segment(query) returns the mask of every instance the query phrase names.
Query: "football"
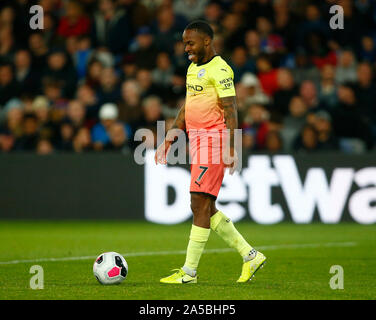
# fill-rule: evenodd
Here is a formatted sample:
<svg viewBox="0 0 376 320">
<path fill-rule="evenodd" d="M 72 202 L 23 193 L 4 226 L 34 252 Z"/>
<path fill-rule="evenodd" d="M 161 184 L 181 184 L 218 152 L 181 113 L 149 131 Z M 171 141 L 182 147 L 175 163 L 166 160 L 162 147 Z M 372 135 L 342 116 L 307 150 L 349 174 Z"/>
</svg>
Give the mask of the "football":
<svg viewBox="0 0 376 320">
<path fill-rule="evenodd" d="M 94 263 L 93 268 L 94 275 L 99 282 L 104 285 L 114 284 L 118 284 L 125 280 L 127 276 L 128 272 L 128 265 L 126 261 L 123 256 L 116 252 L 105 252 L 98 256 Z"/>
</svg>

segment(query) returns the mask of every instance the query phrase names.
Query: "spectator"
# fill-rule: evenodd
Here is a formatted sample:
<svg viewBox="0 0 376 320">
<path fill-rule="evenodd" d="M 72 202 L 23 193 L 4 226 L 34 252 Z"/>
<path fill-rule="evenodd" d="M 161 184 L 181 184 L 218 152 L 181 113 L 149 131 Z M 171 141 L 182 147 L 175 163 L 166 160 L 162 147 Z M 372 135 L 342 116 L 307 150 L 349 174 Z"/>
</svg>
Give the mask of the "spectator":
<svg viewBox="0 0 376 320">
<path fill-rule="evenodd" d="M 120 89 L 118 76 L 116 74 L 114 69 L 109 67 L 103 69 L 100 79 L 100 86 L 98 89 L 97 94 L 100 104 L 108 103 L 114 101 L 118 101 L 120 97 Z"/>
<path fill-rule="evenodd" d="M 55 124 L 51 121 L 50 112 L 50 108 L 49 103 L 47 98 L 43 96 L 37 96 L 32 103 L 32 110 L 36 117 L 38 122 L 38 132 L 40 137 L 45 139 L 51 140 L 55 139 L 56 131 Z"/>
<path fill-rule="evenodd" d="M 207 21 L 212 24 L 219 24 L 220 20 L 223 15 L 223 11 L 221 5 L 219 1 L 209 1 L 204 10 L 204 20 Z"/>
<path fill-rule="evenodd" d="M 301 48 L 299 48 L 295 56 L 295 65 L 293 71 L 292 69 L 292 73 L 296 83 L 301 83 L 304 81 L 308 80 L 312 82 L 316 85 L 318 85 L 320 80 L 320 73 L 318 68 L 317 68 L 311 63 L 309 58 L 305 50 Z"/>
<path fill-rule="evenodd" d="M 60 20 L 57 32 L 58 35 L 64 38 L 68 38 L 68 37 L 84 35 L 89 33 L 90 29 L 90 19 L 85 16 L 82 5 L 79 1 L 75 0 L 69 0 L 65 5 L 65 14 Z"/>
<path fill-rule="evenodd" d="M 118 0 L 118 3 L 120 7 L 124 8 L 127 13 L 127 15 L 130 20 L 131 30 L 130 30 L 132 35 L 134 35 L 137 30 L 141 27 L 149 24 L 151 19 L 151 13 L 146 5 L 144 5 L 141 1 L 137 0 Z"/>
<path fill-rule="evenodd" d="M 160 88 L 152 81 L 152 75 L 150 70 L 144 69 L 139 69 L 137 72 L 136 79 L 140 87 L 141 93 L 141 97 L 144 98 L 150 95 L 159 95 L 161 92 Z"/>
<path fill-rule="evenodd" d="M 82 36 L 77 38 L 77 49 L 74 53 L 72 57 L 76 68 L 76 70 L 79 80 L 83 79 L 85 77 L 87 70 L 88 63 L 90 59 L 93 54 L 93 50 L 91 48 L 91 42 L 90 37 L 86 36 Z"/>
<path fill-rule="evenodd" d="M 243 18 L 241 19 L 243 19 L 248 17 L 247 13 L 249 12 L 249 3 L 248 1 L 236 0 L 235 1 L 231 1 L 228 5 L 230 5 L 229 11 L 239 15 Z"/>
<path fill-rule="evenodd" d="M 88 152 L 93 150 L 93 146 L 90 133 L 90 130 L 87 128 L 84 127 L 79 129 L 73 140 L 73 150 L 77 153 Z"/>
<path fill-rule="evenodd" d="M 5 153 L 9 153 L 13 149 L 14 143 L 14 137 L 8 132 L 0 129 L 0 154 Z"/>
<path fill-rule="evenodd" d="M 264 92 L 266 94 L 270 97 L 273 96 L 278 89 L 278 72 L 279 71 L 274 68 L 273 67 L 269 57 L 266 55 L 261 55 L 257 58 L 256 65 L 258 73 L 258 78 L 260 82 Z"/>
<path fill-rule="evenodd" d="M 98 118 L 99 107 L 100 107 L 97 97 L 94 90 L 88 85 L 84 84 L 83 84 L 77 88 L 76 99 L 82 104 L 85 106 L 88 123 L 87 123 L 90 128 L 92 127 L 94 123 Z"/>
<path fill-rule="evenodd" d="M 134 44 L 131 46 L 131 50 L 134 54 L 135 59 L 135 63 L 138 68 L 143 68 L 151 70 L 155 68 L 156 64 L 155 57 L 157 56 L 158 50 L 156 44 L 155 38 L 148 26 L 142 26 L 138 31 L 135 40 Z"/>
<path fill-rule="evenodd" d="M 185 70 L 187 69 L 189 65 L 189 61 L 187 61 L 185 51 L 184 44 L 183 42 L 179 40 L 180 41 L 176 41 L 174 45 L 174 52 L 172 56 L 172 62 L 174 66 L 175 69 Z M 218 48 L 215 49 L 218 50 Z"/>
<path fill-rule="evenodd" d="M 335 52 L 329 48 L 326 38 L 323 34 L 319 33 L 311 32 L 313 33 L 308 34 L 306 40 L 305 49 L 310 53 L 310 57 L 313 64 L 319 69 L 323 67 L 323 65 L 328 64 L 337 65 L 337 56 Z"/>
<path fill-rule="evenodd" d="M 325 108 L 320 103 L 318 96 L 317 89 L 315 85 L 312 81 L 307 80 L 302 83 L 301 84 L 299 92 L 301 97 L 306 105 L 307 105 L 309 111 L 313 111 L 318 109 Z"/>
<path fill-rule="evenodd" d="M 289 9 L 288 5 L 288 1 L 283 0 L 279 0 L 273 2 L 274 15 L 273 20 L 275 24 L 275 33 L 279 35 L 283 40 L 286 47 L 289 51 L 294 51 L 296 44 L 296 38 L 295 34 L 298 29 L 298 17 L 292 13 Z"/>
<path fill-rule="evenodd" d="M 243 17 L 239 14 L 233 12 L 229 12 L 223 17 L 222 21 L 224 41 L 224 45 L 225 49 L 229 50 L 232 52 L 235 48 L 243 45 L 245 29 L 243 23 Z"/>
<path fill-rule="evenodd" d="M 86 110 L 84 105 L 78 100 L 71 100 L 68 105 L 67 112 L 67 118 L 72 125 L 76 132 L 79 128 L 87 126 L 86 125 L 85 119 L 86 117 Z"/>
<path fill-rule="evenodd" d="M 162 102 L 160 98 L 156 96 L 149 96 L 143 100 L 142 103 L 142 112 L 143 112 L 140 125 L 139 124 L 139 128 L 146 128 L 152 130 L 155 134 L 156 136 L 157 125 L 157 121 L 163 121 L 164 119 L 162 112 Z"/>
<path fill-rule="evenodd" d="M 49 78 L 45 78 L 44 80 L 43 78 L 43 94 L 49 101 L 49 103 L 52 107 L 57 108 L 65 109 L 66 106 L 68 102 L 68 99 L 64 98 L 62 89 L 63 85 L 61 81 Z"/>
<path fill-rule="evenodd" d="M 69 120 L 65 120 L 61 122 L 59 130 L 59 138 L 57 144 L 57 149 L 60 151 L 64 152 L 68 152 L 73 151 L 73 140 L 75 131 L 72 124 Z"/>
<path fill-rule="evenodd" d="M 61 4 L 59 0 L 39 0 L 39 5 L 43 7 L 44 11 L 44 12 L 48 13 L 52 13 L 51 14 L 55 12 L 56 14 L 58 13 L 62 13 L 59 11 L 63 8 L 61 8 Z"/>
<path fill-rule="evenodd" d="M 251 73 L 255 71 L 255 66 L 253 62 L 247 58 L 247 53 L 244 47 L 240 46 L 234 49 L 232 55 L 230 65 L 234 73 L 234 82 L 237 83 L 246 72 L 251 72 Z"/>
<path fill-rule="evenodd" d="M 215 36 L 214 37 L 212 42 L 217 54 L 222 56 L 226 59 L 228 59 L 228 56 L 225 55 L 228 53 L 226 53 L 224 45 L 224 38 L 222 34 L 218 33 L 213 35 Z"/>
<path fill-rule="evenodd" d="M 266 151 L 273 153 L 277 153 L 282 151 L 283 149 L 283 142 L 280 134 L 278 131 L 272 130 L 273 131 L 269 131 L 266 136 L 265 147 Z"/>
<path fill-rule="evenodd" d="M 24 113 L 24 106 L 21 100 L 15 98 L 10 100 L 5 106 L 4 110 L 5 116 L 5 123 L 0 127 L 0 131 L 13 136 L 15 138 L 19 138 L 23 133 L 22 124 Z"/>
<path fill-rule="evenodd" d="M 1 28 L 0 29 L 0 63 L 10 63 L 16 50 L 16 42 L 14 38 L 14 36 L 12 32 L 12 28 L 9 26 L 5 26 Z"/>
<path fill-rule="evenodd" d="M 356 69 L 357 69 L 355 57 L 352 51 L 350 50 L 344 50 L 340 55 L 339 59 L 339 63 L 336 69 L 336 79 L 337 83 L 342 84 L 348 82 L 356 82 L 357 78 L 357 74 Z"/>
<path fill-rule="evenodd" d="M 287 115 L 288 111 L 288 107 L 293 96 L 296 96 L 298 93 L 298 89 L 294 81 L 292 74 L 289 69 L 283 68 L 279 68 L 277 76 L 278 85 L 278 89 L 275 93 L 273 97 L 273 106 L 272 110 L 282 116 Z"/>
<path fill-rule="evenodd" d="M 175 0 L 173 6 L 174 12 L 177 14 L 184 16 L 187 21 L 190 21 L 195 20 L 200 18 L 204 15 L 205 9 L 206 5 L 207 7 L 208 0 Z"/>
<path fill-rule="evenodd" d="M 167 4 L 166 5 L 162 5 L 158 8 L 156 16 L 156 20 L 152 23 L 153 29 L 153 34 L 155 34 L 155 43 L 158 50 L 164 50 L 170 53 L 174 52 L 173 51 L 173 44 L 177 39 L 181 39 L 181 35 L 183 31 L 187 24 L 186 19 L 182 16 L 174 13 L 172 5 Z"/>
<path fill-rule="evenodd" d="M 308 111 L 308 107 L 300 96 L 296 96 L 291 99 L 289 106 L 289 111 L 288 115 L 284 116 L 283 121 L 283 128 L 281 131 L 281 133 L 286 151 L 291 151 L 295 140 L 299 134 L 306 123 L 306 119 Z"/>
<path fill-rule="evenodd" d="M 149 130 L 153 133 L 154 141 L 150 141 L 150 139 L 146 139 L 147 144 L 145 148 L 152 149 L 157 145 L 157 121 L 164 121 L 165 119 L 162 112 L 162 103 L 161 99 L 157 96 L 152 95 L 142 100 L 142 115 L 141 120 L 139 123 L 138 128 L 144 128 Z M 134 143 L 134 147 L 137 145 Z"/>
<path fill-rule="evenodd" d="M 101 77 L 104 67 L 100 60 L 95 59 L 91 59 L 86 70 L 86 72 L 85 83 L 93 89 L 97 89 L 100 87 Z"/>
<path fill-rule="evenodd" d="M 4 64 L 6 65 L 0 65 L 0 111 L 2 106 L 4 106 L 7 101 L 14 97 L 17 97 L 19 93 L 19 87 L 14 77 L 13 67 L 9 64 Z"/>
<path fill-rule="evenodd" d="M 245 150 L 250 151 L 254 149 L 255 141 L 254 137 L 254 133 L 252 129 L 251 128 L 247 128 L 242 130 L 242 148 Z"/>
<path fill-rule="evenodd" d="M 111 52 L 115 54 L 121 54 L 127 51 L 128 49 L 130 38 L 130 28 L 127 16 L 125 10 L 116 7 L 116 0 L 99 0 L 98 11 L 94 14 L 91 32 L 93 44 L 94 47 L 99 47 L 108 49 Z"/>
<path fill-rule="evenodd" d="M 5 105 L 6 102 L 10 100 L 10 99 L 18 96 L 20 91 L 19 85 L 18 85 L 14 75 L 14 72 L 11 64 L 3 64 L 5 65 L 0 65 L 0 108 Z"/>
<path fill-rule="evenodd" d="M 360 107 L 358 104 L 353 86 L 350 84 L 343 84 L 339 86 L 338 93 L 339 104 L 335 110 L 333 118 L 334 130 L 335 134 L 339 137 L 350 138 L 355 138 L 359 139 L 365 143 L 368 149 L 372 148 L 374 143 L 372 138 L 371 129 L 369 125 L 364 118 L 360 111 Z"/>
<path fill-rule="evenodd" d="M 376 123 L 376 109 L 375 105 L 376 97 L 376 86 L 373 82 L 373 71 L 371 65 L 367 62 L 363 62 L 358 65 L 357 72 L 357 77 L 358 81 L 354 87 L 356 98 L 360 107 L 360 110 L 365 117 L 369 117 L 368 118 L 374 127 Z"/>
<path fill-rule="evenodd" d="M 71 98 L 73 97 L 77 83 L 77 75 L 75 70 L 73 66 L 69 63 L 68 58 L 64 50 L 57 48 L 52 50 L 48 56 L 47 62 L 47 66 L 43 74 L 43 78 L 48 78 L 60 81 L 62 88 L 62 94 L 64 97 Z"/>
<path fill-rule="evenodd" d="M 370 63 L 372 63 L 376 62 L 376 50 L 374 41 L 372 37 L 370 36 L 363 36 L 361 40 L 361 47 L 359 51 L 359 60 L 362 61 L 366 61 Z"/>
<path fill-rule="evenodd" d="M 31 34 L 28 40 L 29 48 L 32 58 L 32 64 L 34 68 L 38 70 L 42 70 L 45 67 L 47 59 L 49 49 L 41 33 L 36 32 Z"/>
<path fill-rule="evenodd" d="M 326 38 L 329 36 L 329 28 L 328 24 L 323 21 L 321 14 L 318 7 L 313 4 L 311 4 L 306 7 L 305 18 L 298 28 L 299 28 L 297 33 L 298 37 L 299 45 L 303 45 L 308 37 L 313 34 L 319 34 Z"/>
<path fill-rule="evenodd" d="M 26 113 L 31 112 L 33 112 L 33 102 L 35 98 L 35 96 L 31 94 L 25 93 L 24 93 L 20 95 L 20 98 L 19 98 L 23 105 L 24 110 Z M 0 121 L 1 123 L 1 119 Z"/>
<path fill-rule="evenodd" d="M 325 111 L 320 111 L 315 114 L 315 118 L 314 125 L 318 134 L 319 149 L 322 151 L 334 151 L 338 150 L 339 146 L 339 142 L 337 138 L 334 134 L 332 130 L 331 117 L 329 113 Z"/>
<path fill-rule="evenodd" d="M 142 3 L 147 7 L 149 11 L 155 14 L 155 12 L 159 6 L 160 6 L 167 1 L 164 0 L 141 0 Z M 167 2 L 169 2 L 168 0 Z"/>
<path fill-rule="evenodd" d="M 134 55 L 132 54 L 128 54 L 130 55 L 125 55 L 122 60 L 120 66 L 121 76 L 121 80 L 123 81 L 131 79 L 133 79 L 136 77 L 137 69 L 136 60 Z"/>
<path fill-rule="evenodd" d="M 320 104 L 326 105 L 329 109 L 333 109 L 336 106 L 338 101 L 337 94 L 337 84 L 335 78 L 335 67 L 329 64 L 325 64 L 321 70 L 321 80 L 318 91 L 319 91 L 319 96 Z"/>
<path fill-rule="evenodd" d="M 158 85 L 166 89 L 167 89 L 171 86 L 172 82 L 172 78 L 174 73 L 174 69 L 171 63 L 171 61 L 167 52 L 161 52 L 157 55 L 156 60 L 156 67 L 152 72 L 152 76 L 153 82 L 160 84 Z"/>
<path fill-rule="evenodd" d="M 371 29 L 375 27 L 373 14 L 372 13 L 374 9 L 374 4 L 372 0 L 355 0 L 353 6 L 354 4 L 354 9 L 356 10 L 357 20 L 363 22 L 363 26 L 360 27 L 364 30 L 368 30 Z"/>
<path fill-rule="evenodd" d="M 364 34 L 367 28 L 367 21 L 362 20 L 361 15 L 358 15 L 353 5 L 353 1 L 345 0 L 339 0 L 337 4 L 341 6 L 343 10 L 344 24 L 346 27 L 339 32 L 335 32 L 338 30 L 331 30 L 330 37 L 338 43 L 342 47 L 348 46 L 354 49 L 359 42 L 360 37 Z"/>
<path fill-rule="evenodd" d="M 270 103 L 270 100 L 268 96 L 263 93 L 260 82 L 256 76 L 253 74 L 248 72 L 246 73 L 245 73 L 241 79 L 240 84 L 242 86 L 246 89 L 246 92 L 245 105 L 248 106 L 252 104 L 259 104 L 266 105 Z"/>
<path fill-rule="evenodd" d="M 281 36 L 277 34 L 273 33 L 273 26 L 270 20 L 265 17 L 261 16 L 257 18 L 256 26 L 257 30 L 260 36 L 260 43 L 261 51 L 268 54 L 283 53 L 285 49 L 284 46 L 284 42 Z"/>
<path fill-rule="evenodd" d="M 261 16 L 265 17 L 269 19 L 272 19 L 273 8 L 271 4 L 271 1 L 265 0 L 258 0 L 250 2 L 250 5 L 248 13 L 249 13 L 248 19 L 249 23 L 254 23 L 252 22 L 256 21 L 257 17 Z"/>
<path fill-rule="evenodd" d="M 37 144 L 36 151 L 37 154 L 40 155 L 48 155 L 53 153 L 54 152 L 54 148 L 50 140 L 46 139 L 40 139 Z"/>
<path fill-rule="evenodd" d="M 33 114 L 28 113 L 24 116 L 22 125 L 23 135 L 16 139 L 15 146 L 15 150 L 22 151 L 35 151 L 39 139 L 38 130 L 38 122 L 37 117 Z"/>
<path fill-rule="evenodd" d="M 2 8 L 0 12 L 0 25 L 2 30 L 6 29 L 11 30 L 12 36 L 14 43 L 23 43 L 27 37 L 29 29 L 28 20 L 26 15 L 23 11 L 19 9 L 21 7 L 11 3 L 14 1 L 2 1 Z M 0 43 L 4 43 L 1 40 Z"/>
<path fill-rule="evenodd" d="M 255 62 L 257 58 L 261 53 L 261 50 L 260 37 L 257 31 L 253 30 L 248 30 L 245 34 L 244 40 L 247 52 L 249 59 L 250 59 Z"/>
<path fill-rule="evenodd" d="M 45 12 L 43 18 L 43 28 L 41 31 L 41 35 L 44 41 L 48 47 L 51 47 L 56 46 L 60 44 L 65 40 L 61 41 L 60 37 L 56 37 L 56 31 L 58 26 L 58 22 L 59 22 L 56 16 L 52 15 L 51 13 Z"/>
<path fill-rule="evenodd" d="M 131 151 L 129 146 L 128 145 L 128 138 L 126 134 L 126 131 L 123 124 L 119 122 L 114 122 L 109 129 L 109 133 L 110 141 L 105 147 L 104 150 L 107 151 L 115 152 L 119 152 L 123 154 L 130 154 Z"/>
<path fill-rule="evenodd" d="M 255 150 L 261 150 L 265 149 L 266 137 L 268 130 L 268 121 L 269 115 L 266 109 L 263 105 L 253 104 L 248 108 L 248 112 L 241 127 L 244 130 L 250 131 L 253 136 L 254 146 Z"/>
<path fill-rule="evenodd" d="M 93 127 L 91 131 L 91 136 L 94 150 L 99 151 L 103 150 L 110 141 L 109 132 L 110 128 L 114 123 L 118 121 L 118 113 L 119 115 L 118 109 L 116 105 L 111 103 L 107 103 L 102 105 L 99 112 L 99 116 L 100 122 Z M 130 133 L 130 129 L 124 124 L 123 124 L 128 135 Z"/>
<path fill-rule="evenodd" d="M 248 88 L 241 82 L 237 82 L 239 83 L 235 84 L 235 88 L 237 96 L 238 117 L 239 124 L 240 123 L 242 123 L 244 116 L 244 115 L 246 112 L 247 107 L 246 100 L 248 96 L 247 92 L 248 90 Z"/>
<path fill-rule="evenodd" d="M 294 151 L 300 153 L 311 153 L 319 150 L 319 147 L 318 134 L 314 126 L 308 124 L 306 125 L 305 125 L 300 134 L 297 138 L 294 144 Z"/>
<path fill-rule="evenodd" d="M 176 112 L 177 105 L 180 105 L 177 103 L 181 98 L 185 98 L 186 88 L 185 70 L 183 69 L 176 69 L 171 79 L 171 85 L 165 91 L 165 96 L 164 98 L 166 103 L 170 109 L 175 109 L 170 112 L 174 114 L 174 118 L 177 115 Z"/>
<path fill-rule="evenodd" d="M 36 71 L 32 66 L 31 56 L 28 50 L 20 50 L 16 52 L 14 60 L 15 68 L 15 78 L 17 82 L 20 92 L 25 93 L 33 94 L 37 94 L 41 84 L 40 72 Z"/>
<path fill-rule="evenodd" d="M 141 104 L 141 94 L 138 82 L 135 80 L 128 80 L 122 83 L 121 95 L 121 99 L 119 102 L 119 120 L 120 120 L 131 125 L 133 133 L 135 131 L 141 118 L 142 113 Z"/>
</svg>

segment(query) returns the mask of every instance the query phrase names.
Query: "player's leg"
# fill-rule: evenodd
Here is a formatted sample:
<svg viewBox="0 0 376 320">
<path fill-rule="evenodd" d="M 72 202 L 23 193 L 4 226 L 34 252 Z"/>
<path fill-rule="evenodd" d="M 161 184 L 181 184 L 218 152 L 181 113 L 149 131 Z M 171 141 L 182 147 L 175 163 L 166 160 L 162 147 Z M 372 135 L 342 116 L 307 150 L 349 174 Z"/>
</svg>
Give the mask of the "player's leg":
<svg viewBox="0 0 376 320">
<path fill-rule="evenodd" d="M 239 254 L 240 254 L 244 261 L 249 261 L 252 257 L 253 259 L 254 251 L 252 247 L 243 237 L 238 231 L 235 227 L 233 223 L 224 213 L 217 209 L 214 202 L 212 210 L 215 213 L 211 216 L 210 221 L 211 229 L 217 233 L 229 246 L 237 250 Z"/>
<path fill-rule="evenodd" d="M 215 213 L 210 217 L 211 229 L 217 233 L 229 246 L 237 250 L 243 259 L 243 266 L 241 275 L 238 280 L 238 282 L 245 282 L 251 279 L 257 270 L 262 267 L 265 262 L 266 258 L 262 253 L 255 250 L 243 237 L 238 231 L 235 227 L 232 221 L 223 213 L 216 208 L 215 204 L 214 202 L 211 211 Z"/>
<path fill-rule="evenodd" d="M 215 199 L 214 197 L 207 194 L 199 193 L 191 193 L 191 207 L 193 214 L 193 223 L 191 228 L 189 240 L 187 248 L 186 259 L 183 267 L 177 270 L 177 272 L 168 277 L 161 279 L 162 283 L 197 283 L 197 270 L 200 259 L 210 234 L 210 218 L 214 213 L 212 210 Z"/>
<path fill-rule="evenodd" d="M 212 210 L 215 199 L 213 196 L 207 194 L 201 193 L 191 193 L 191 207 L 193 214 L 193 222 L 190 234 L 185 263 L 182 269 L 191 276 L 195 276 L 197 272 L 197 268 L 203 251 L 210 234 L 210 218 L 213 214 Z"/>
</svg>

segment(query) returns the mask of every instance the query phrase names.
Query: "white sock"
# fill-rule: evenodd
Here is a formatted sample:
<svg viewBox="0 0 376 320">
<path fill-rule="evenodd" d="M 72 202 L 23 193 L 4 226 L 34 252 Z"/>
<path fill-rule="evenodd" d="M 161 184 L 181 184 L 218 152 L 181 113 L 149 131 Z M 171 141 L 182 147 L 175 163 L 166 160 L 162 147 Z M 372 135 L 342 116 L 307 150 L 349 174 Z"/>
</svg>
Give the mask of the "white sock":
<svg viewBox="0 0 376 320">
<path fill-rule="evenodd" d="M 255 258 L 257 254 L 257 250 L 253 249 L 247 254 L 249 255 L 244 256 L 243 259 L 244 262 L 247 262 L 254 259 Z"/>
<path fill-rule="evenodd" d="M 182 268 L 184 272 L 191 276 L 191 277 L 195 277 L 197 272 L 195 271 L 197 270 L 193 270 L 187 267 L 188 266 L 183 266 Z"/>
</svg>

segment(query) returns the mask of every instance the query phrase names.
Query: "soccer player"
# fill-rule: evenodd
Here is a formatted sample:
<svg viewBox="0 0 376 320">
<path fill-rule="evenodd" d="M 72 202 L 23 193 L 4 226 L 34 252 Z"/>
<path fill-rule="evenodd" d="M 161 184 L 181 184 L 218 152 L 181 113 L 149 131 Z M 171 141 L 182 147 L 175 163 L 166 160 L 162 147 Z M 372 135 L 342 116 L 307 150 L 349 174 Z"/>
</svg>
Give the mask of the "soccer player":
<svg viewBox="0 0 376 320">
<path fill-rule="evenodd" d="M 247 282 L 264 263 L 267 258 L 260 252 L 255 250 L 241 235 L 227 216 L 216 208 L 215 202 L 224 176 L 225 167 L 229 167 L 230 175 L 235 171 L 237 164 L 237 157 L 234 140 L 234 130 L 238 128 L 237 115 L 236 95 L 233 80 L 233 71 L 229 66 L 215 51 L 213 44 L 213 31 L 209 24 L 203 21 L 196 21 L 189 24 L 183 32 L 183 40 L 188 57 L 191 62 L 187 72 L 186 85 L 187 89 L 185 103 L 181 108 L 172 127 L 167 133 L 166 138 L 156 151 L 155 158 L 156 164 L 167 164 L 167 154 L 176 134 L 176 129 L 186 130 L 190 141 L 190 154 L 193 159 L 200 159 L 191 163 L 191 182 L 190 186 L 191 200 L 191 208 L 193 212 L 193 223 L 190 234 L 184 266 L 168 277 L 162 278 L 159 282 L 173 284 L 197 283 L 197 270 L 198 264 L 211 230 L 215 232 L 231 247 L 236 248 L 243 260 L 242 272 L 237 282 Z M 216 131 L 221 133 L 229 131 L 229 144 L 223 143 L 217 139 L 207 139 Z M 220 161 L 209 161 L 211 155 L 219 153 L 225 154 Z M 205 154 L 210 156 L 206 158 L 200 156 Z M 228 153 L 223 151 L 227 148 Z M 205 158 L 204 162 L 200 158 Z"/>
</svg>

